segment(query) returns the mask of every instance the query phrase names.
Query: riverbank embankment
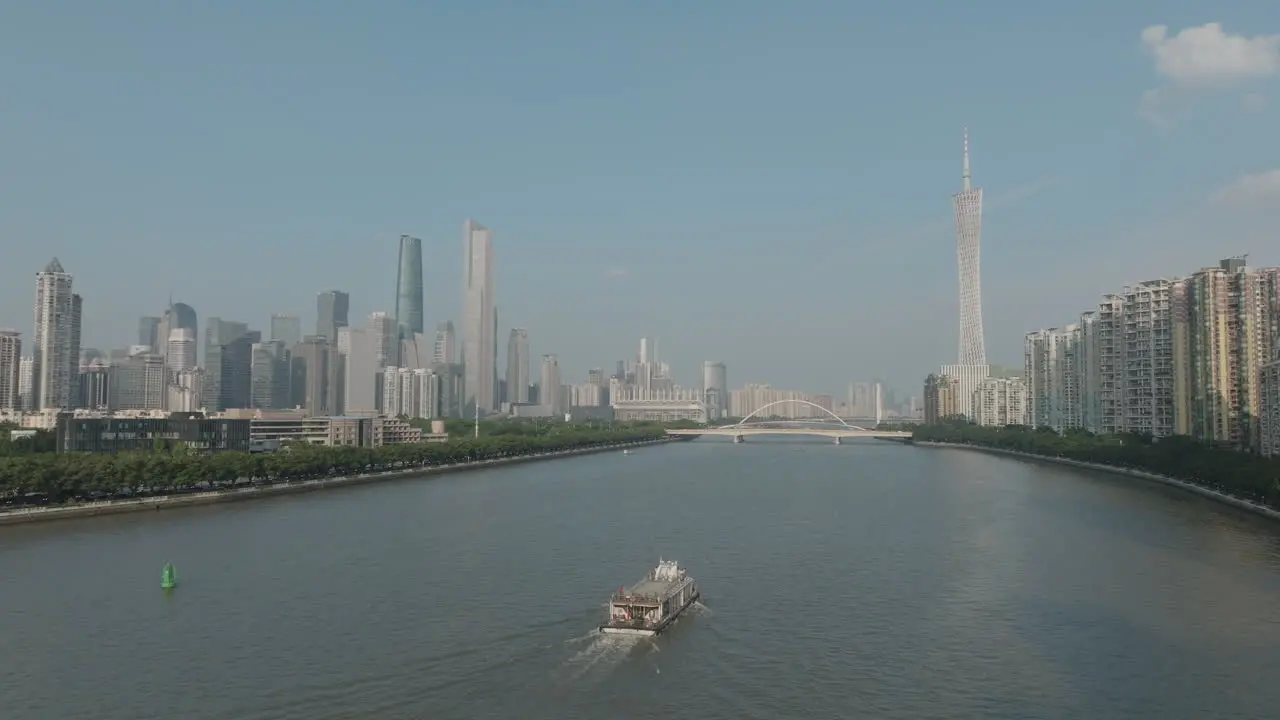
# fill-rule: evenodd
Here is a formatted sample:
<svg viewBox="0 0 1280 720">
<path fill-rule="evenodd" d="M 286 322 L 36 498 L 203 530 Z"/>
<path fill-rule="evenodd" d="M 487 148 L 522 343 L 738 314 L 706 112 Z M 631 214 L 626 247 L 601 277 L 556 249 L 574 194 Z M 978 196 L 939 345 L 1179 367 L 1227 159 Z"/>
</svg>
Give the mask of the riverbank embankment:
<svg viewBox="0 0 1280 720">
<path fill-rule="evenodd" d="M 69 504 L 47 507 L 19 509 L 0 513 L 0 526 L 146 511 L 153 512 L 220 503 L 242 501 L 394 480 L 433 476 L 448 473 L 493 468 L 523 463 L 599 453 L 673 442 L 681 438 L 660 437 L 655 439 L 557 451 L 429 467 L 419 467 L 312 480 L 256 485 L 208 491 L 122 500 L 112 500 Z"/>
<path fill-rule="evenodd" d="M 973 450 L 1023 459 L 1105 472 L 1131 477 L 1172 487 L 1212 500 L 1276 520 L 1280 520 L 1280 512 L 1275 509 L 1171 477 L 1134 469 L 1117 467 L 1098 463 L 1092 463 L 1061 457 L 1054 457 L 1005 449 L 959 443 L 931 442 L 919 441 L 912 444 L 922 447 L 951 448 Z"/>
</svg>

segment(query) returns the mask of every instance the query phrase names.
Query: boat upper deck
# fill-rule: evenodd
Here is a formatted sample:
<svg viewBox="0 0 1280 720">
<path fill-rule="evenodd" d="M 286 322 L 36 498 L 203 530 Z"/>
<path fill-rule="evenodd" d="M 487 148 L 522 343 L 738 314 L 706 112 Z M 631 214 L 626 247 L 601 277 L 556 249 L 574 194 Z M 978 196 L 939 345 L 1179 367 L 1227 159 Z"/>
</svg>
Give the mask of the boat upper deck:
<svg viewBox="0 0 1280 720">
<path fill-rule="evenodd" d="M 659 604 L 670 594 L 687 580 L 687 573 L 673 561 L 663 561 L 643 579 L 628 589 L 615 593 L 612 599 L 614 603 L 655 606 Z"/>
</svg>

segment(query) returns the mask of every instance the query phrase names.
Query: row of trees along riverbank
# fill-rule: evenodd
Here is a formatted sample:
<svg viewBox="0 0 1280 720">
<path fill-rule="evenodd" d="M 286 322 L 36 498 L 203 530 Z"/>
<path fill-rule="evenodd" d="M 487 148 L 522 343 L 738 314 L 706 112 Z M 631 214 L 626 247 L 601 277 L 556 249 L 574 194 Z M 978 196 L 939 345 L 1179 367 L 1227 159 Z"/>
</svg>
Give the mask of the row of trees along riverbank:
<svg viewBox="0 0 1280 720">
<path fill-rule="evenodd" d="M 1102 435 L 1075 429 L 1061 435 L 1049 428 L 1033 428 L 1025 426 L 987 427 L 960 421 L 948 421 L 940 424 L 916 426 L 913 430 L 913 441 L 956 443 L 1007 450 L 1055 458 L 1062 458 L 1158 474 L 1280 510 L 1280 461 L 1229 449 L 1217 448 L 1180 436 L 1157 439 L 1137 434 Z"/>
<path fill-rule="evenodd" d="M 34 449 L 27 438 L 0 447 L 0 506 L 52 505 L 74 500 L 120 499 L 233 487 L 239 484 L 270 484 L 393 470 L 406 470 L 605 446 L 613 444 L 656 440 L 666 435 L 663 426 L 650 424 L 620 425 L 546 425 L 535 434 L 512 432 L 496 423 L 478 438 L 464 436 L 445 442 L 387 445 L 375 448 L 291 444 L 277 453 L 224 452 L 211 454 L 182 449 L 109 454 L 44 452 Z"/>
</svg>

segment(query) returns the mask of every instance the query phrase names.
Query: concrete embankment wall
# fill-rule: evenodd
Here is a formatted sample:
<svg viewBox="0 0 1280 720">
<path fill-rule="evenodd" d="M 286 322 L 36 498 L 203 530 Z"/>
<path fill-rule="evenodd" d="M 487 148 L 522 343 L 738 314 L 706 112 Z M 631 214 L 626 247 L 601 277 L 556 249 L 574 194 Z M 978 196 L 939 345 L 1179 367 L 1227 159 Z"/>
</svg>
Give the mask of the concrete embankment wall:
<svg viewBox="0 0 1280 720">
<path fill-rule="evenodd" d="M 389 471 L 334 478 L 255 486 L 226 490 L 144 498 L 133 500 L 120 500 L 83 503 L 46 508 L 35 508 L 0 513 L 0 526 L 134 512 L 167 510 L 219 503 L 242 501 L 392 480 L 432 476 L 446 473 L 493 468 L 529 462 L 576 456 L 679 441 L 681 438 L 659 438 L 652 440 L 612 444 L 605 446 L 565 450 L 556 452 L 442 466 Z"/>
<path fill-rule="evenodd" d="M 1280 511 L 1221 493 L 1170 477 L 1153 473 L 1058 457 L 1052 457 L 1004 449 L 957 443 L 931 442 L 914 442 L 916 446 L 925 447 L 954 448 L 978 451 L 1036 461 L 1070 466 L 1128 476 L 1172 487 L 1280 521 Z"/>
</svg>

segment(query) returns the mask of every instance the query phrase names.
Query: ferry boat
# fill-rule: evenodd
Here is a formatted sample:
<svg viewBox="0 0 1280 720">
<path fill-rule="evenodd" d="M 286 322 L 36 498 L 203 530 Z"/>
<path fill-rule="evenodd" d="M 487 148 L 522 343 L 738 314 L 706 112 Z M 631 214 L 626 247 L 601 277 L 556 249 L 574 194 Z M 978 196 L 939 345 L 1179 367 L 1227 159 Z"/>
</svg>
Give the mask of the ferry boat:
<svg viewBox="0 0 1280 720">
<path fill-rule="evenodd" d="M 700 593 L 696 583 L 675 560 L 660 560 L 657 567 L 649 572 L 645 578 L 628 589 L 620 588 L 610 599 L 608 620 L 598 629 L 605 633 L 653 636 L 659 634 L 695 602 L 699 599 Z"/>
</svg>

